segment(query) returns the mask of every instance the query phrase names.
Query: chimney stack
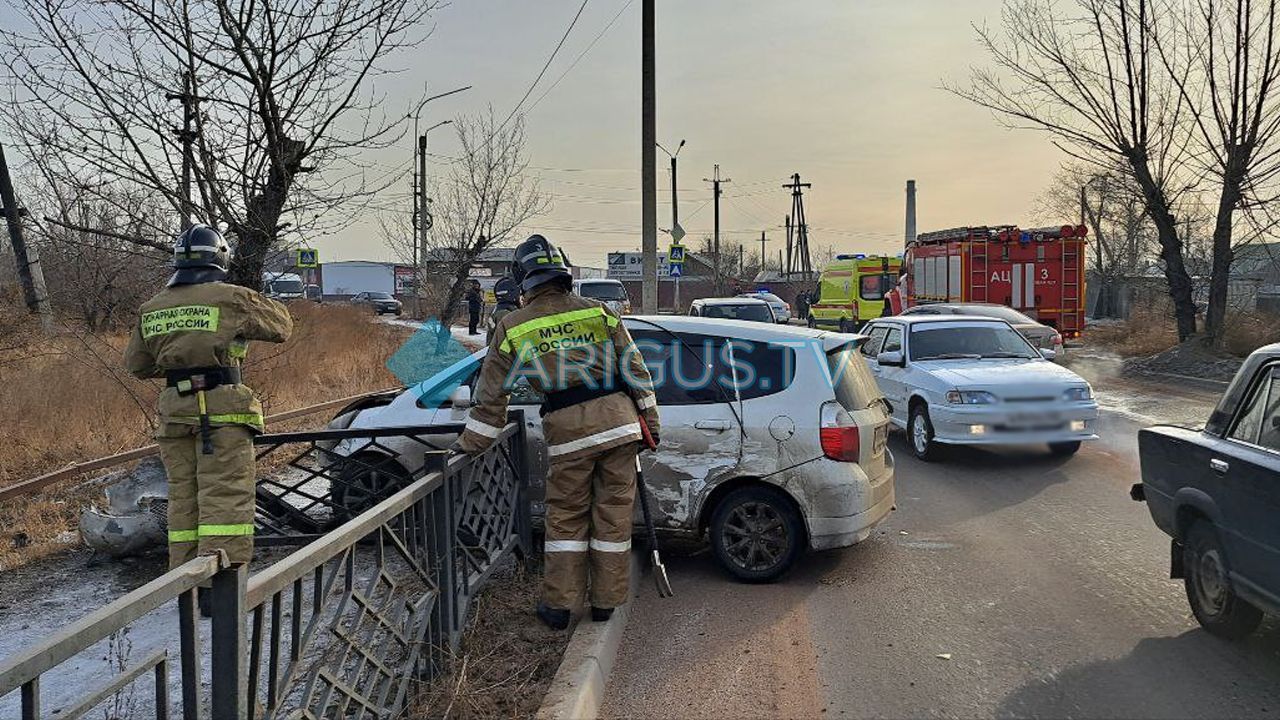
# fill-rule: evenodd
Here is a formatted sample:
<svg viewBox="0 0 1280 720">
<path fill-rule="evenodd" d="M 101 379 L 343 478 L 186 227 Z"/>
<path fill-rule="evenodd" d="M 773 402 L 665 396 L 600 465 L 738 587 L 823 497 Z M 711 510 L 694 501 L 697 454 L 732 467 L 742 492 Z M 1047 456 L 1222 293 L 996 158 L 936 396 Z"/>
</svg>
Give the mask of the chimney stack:
<svg viewBox="0 0 1280 720">
<path fill-rule="evenodd" d="M 909 245 L 915 241 L 917 235 L 916 212 L 916 191 L 915 180 L 907 180 L 906 185 L 906 203 L 905 226 L 905 245 Z"/>
</svg>

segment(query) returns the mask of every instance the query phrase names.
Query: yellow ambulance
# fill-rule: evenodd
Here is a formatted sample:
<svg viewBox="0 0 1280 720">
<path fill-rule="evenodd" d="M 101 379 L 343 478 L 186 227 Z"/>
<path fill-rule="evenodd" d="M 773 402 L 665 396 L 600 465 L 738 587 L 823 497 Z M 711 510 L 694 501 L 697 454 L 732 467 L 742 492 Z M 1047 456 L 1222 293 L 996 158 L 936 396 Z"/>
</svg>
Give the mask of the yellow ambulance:
<svg viewBox="0 0 1280 720">
<path fill-rule="evenodd" d="M 898 257 L 858 254 L 841 254 L 825 268 L 819 277 L 819 297 L 811 307 L 808 323 L 810 327 L 832 327 L 844 332 L 854 332 L 867 322 L 883 316 L 886 294 L 897 281 L 903 261 Z"/>
</svg>

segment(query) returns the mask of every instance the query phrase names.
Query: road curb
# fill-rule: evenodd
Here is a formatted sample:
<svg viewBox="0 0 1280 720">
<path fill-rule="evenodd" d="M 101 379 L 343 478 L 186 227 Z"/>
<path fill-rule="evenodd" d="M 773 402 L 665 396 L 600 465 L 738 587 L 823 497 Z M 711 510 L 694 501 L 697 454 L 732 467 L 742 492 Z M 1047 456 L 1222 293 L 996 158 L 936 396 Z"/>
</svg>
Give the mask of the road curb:
<svg viewBox="0 0 1280 720">
<path fill-rule="evenodd" d="M 1183 384 L 1209 391 L 1223 392 L 1231 382 L 1172 373 L 1151 371 L 1130 370 L 1125 372 L 1130 378 L 1173 384 Z"/>
<path fill-rule="evenodd" d="M 591 622 L 589 618 L 582 618 L 576 626 L 561 663 L 536 716 L 540 720 L 569 720 L 592 719 L 598 716 L 631 610 L 637 600 L 641 570 L 638 552 L 631 555 L 630 580 L 630 601 L 614 611 L 610 620 L 604 623 Z"/>
</svg>

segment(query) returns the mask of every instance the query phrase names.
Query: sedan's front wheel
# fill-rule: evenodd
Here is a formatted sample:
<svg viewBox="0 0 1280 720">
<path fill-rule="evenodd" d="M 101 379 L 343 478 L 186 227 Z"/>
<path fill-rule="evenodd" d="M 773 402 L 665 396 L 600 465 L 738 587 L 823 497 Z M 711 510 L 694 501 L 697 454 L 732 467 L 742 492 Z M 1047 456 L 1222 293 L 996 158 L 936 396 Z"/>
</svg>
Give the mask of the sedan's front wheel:
<svg viewBox="0 0 1280 720">
<path fill-rule="evenodd" d="M 745 582 L 761 583 L 774 581 L 787 572 L 796 561 L 804 548 L 805 538 L 803 523 L 790 501 L 780 490 L 753 484 L 733 491 L 718 503 L 712 516 L 709 531 L 714 554 L 721 565 L 732 577 Z"/>
<path fill-rule="evenodd" d="M 938 452 L 933 429 L 926 405 L 921 402 L 912 406 L 909 414 L 908 431 L 912 452 L 919 459 L 927 462 L 936 459 Z"/>
</svg>

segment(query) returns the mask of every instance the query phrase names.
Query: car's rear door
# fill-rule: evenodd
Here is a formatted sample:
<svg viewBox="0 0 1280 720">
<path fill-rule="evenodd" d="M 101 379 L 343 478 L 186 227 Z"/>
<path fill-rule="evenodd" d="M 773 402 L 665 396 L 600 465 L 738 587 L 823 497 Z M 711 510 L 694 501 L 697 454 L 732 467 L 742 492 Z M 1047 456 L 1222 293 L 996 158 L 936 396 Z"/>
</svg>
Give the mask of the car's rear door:
<svg viewBox="0 0 1280 720">
<path fill-rule="evenodd" d="M 641 462 L 646 481 L 656 499 L 657 524 L 692 529 L 696 521 L 696 506 L 706 489 L 737 469 L 742 450 L 742 425 L 729 371 L 725 338 L 695 333 L 671 333 L 655 326 L 629 323 L 628 327 L 653 377 L 662 426 L 661 445 L 657 451 L 641 453 Z"/>
<path fill-rule="evenodd" d="M 1280 604 L 1280 425 L 1280 365 L 1272 364 L 1258 370 L 1225 439 L 1213 438 L 1209 447 L 1208 468 L 1196 468 L 1197 472 L 1210 472 L 1216 485 L 1213 495 L 1223 513 L 1223 534 L 1233 574 L 1253 591 L 1265 595 L 1274 603 Z"/>
</svg>

